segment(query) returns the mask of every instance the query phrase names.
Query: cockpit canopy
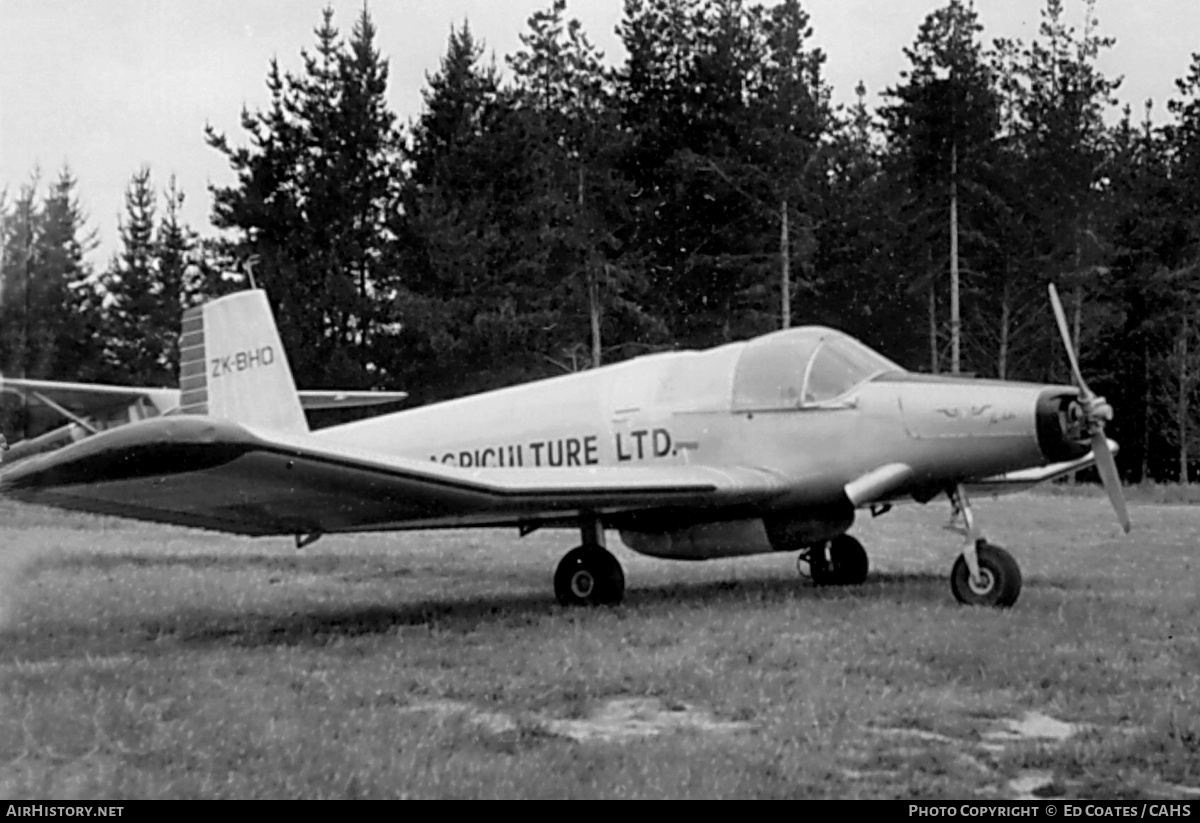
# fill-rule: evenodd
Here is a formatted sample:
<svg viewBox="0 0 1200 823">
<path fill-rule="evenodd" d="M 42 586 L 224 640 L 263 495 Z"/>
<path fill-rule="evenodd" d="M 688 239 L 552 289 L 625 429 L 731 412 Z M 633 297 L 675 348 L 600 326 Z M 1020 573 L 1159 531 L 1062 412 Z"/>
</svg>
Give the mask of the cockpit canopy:
<svg viewBox="0 0 1200 823">
<path fill-rule="evenodd" d="M 882 373 L 904 371 L 901 367 L 844 333 L 825 327 L 801 327 L 781 331 L 749 341 L 739 356 L 734 372 L 733 407 L 735 411 L 791 409 L 822 405 L 838 399 L 863 383 Z"/>
</svg>

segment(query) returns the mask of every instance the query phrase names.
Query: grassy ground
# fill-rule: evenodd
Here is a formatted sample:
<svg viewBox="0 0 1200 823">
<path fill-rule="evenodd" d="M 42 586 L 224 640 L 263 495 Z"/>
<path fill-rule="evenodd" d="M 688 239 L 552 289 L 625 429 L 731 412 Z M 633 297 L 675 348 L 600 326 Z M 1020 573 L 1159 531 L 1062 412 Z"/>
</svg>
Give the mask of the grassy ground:
<svg viewBox="0 0 1200 823">
<path fill-rule="evenodd" d="M 1200 483 L 1185 484 L 1145 482 L 1135 485 L 1124 486 L 1124 495 L 1130 503 L 1200 505 Z M 1038 487 L 1035 493 L 1039 495 L 1096 497 L 1103 497 L 1105 493 L 1097 481 L 1072 483 L 1063 481 Z"/>
<path fill-rule="evenodd" d="M 696 564 L 653 561 L 616 548 L 630 582 L 625 604 L 615 609 L 567 610 L 555 604 L 549 579 L 572 534 L 481 531 L 327 538 L 299 553 L 284 539 L 252 541 L 0 503 L 0 796 L 61 798 L 302 797 L 942 797 L 1181 797 L 1200 784 L 1200 604 L 1197 551 L 1200 511 L 1184 506 L 1133 505 L 1134 536 L 1121 537 L 1103 498 L 1027 495 L 976 504 L 987 537 L 1010 548 L 1025 570 L 1025 591 L 1012 611 L 973 610 L 954 605 L 946 579 L 959 537 L 943 530 L 946 506 L 905 507 L 853 529 L 872 554 L 873 574 L 861 588 L 817 590 L 797 581 L 791 555 Z M 615 735 L 571 736 L 563 731 L 631 706 L 638 716 Z"/>
</svg>

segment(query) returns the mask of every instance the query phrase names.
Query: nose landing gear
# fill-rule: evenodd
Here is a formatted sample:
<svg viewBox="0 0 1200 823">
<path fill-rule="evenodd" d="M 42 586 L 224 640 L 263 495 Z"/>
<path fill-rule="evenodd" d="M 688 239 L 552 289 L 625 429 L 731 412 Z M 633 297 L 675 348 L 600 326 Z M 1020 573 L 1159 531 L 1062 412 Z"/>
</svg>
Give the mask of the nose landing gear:
<svg viewBox="0 0 1200 823">
<path fill-rule="evenodd" d="M 958 602 L 968 605 L 1003 607 L 1012 606 L 1018 598 L 1022 587 L 1022 578 L 1019 566 L 1011 554 L 1002 548 L 985 541 L 979 531 L 965 489 L 960 485 L 948 494 L 956 517 L 961 515 L 964 525 L 965 542 L 962 552 L 953 565 L 950 579 L 952 593 Z"/>
</svg>

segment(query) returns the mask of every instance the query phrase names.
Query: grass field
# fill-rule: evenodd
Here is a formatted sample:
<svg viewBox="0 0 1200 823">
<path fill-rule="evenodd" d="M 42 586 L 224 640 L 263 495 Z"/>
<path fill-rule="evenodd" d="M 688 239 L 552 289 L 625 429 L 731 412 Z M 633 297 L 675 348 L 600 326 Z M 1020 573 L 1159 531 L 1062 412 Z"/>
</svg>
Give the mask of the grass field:
<svg viewBox="0 0 1200 823">
<path fill-rule="evenodd" d="M 484 797 L 836 797 L 1195 797 L 1200 781 L 1200 508 L 1133 504 L 1134 534 L 1122 537 L 1101 497 L 1024 495 L 975 506 L 987 536 L 1015 554 L 1026 576 L 1022 598 L 1011 611 L 967 609 L 954 604 L 946 579 L 960 537 L 943 529 L 947 506 L 905 507 L 854 528 L 872 555 L 872 575 L 860 588 L 818 590 L 797 579 L 792 555 L 692 564 L 650 560 L 616 547 L 630 583 L 625 604 L 614 609 L 563 610 L 550 592 L 554 564 L 574 540 L 571 533 L 452 532 L 327 538 L 298 553 L 287 539 L 250 540 L 0 503 L 0 796 L 9 798 Z"/>
</svg>

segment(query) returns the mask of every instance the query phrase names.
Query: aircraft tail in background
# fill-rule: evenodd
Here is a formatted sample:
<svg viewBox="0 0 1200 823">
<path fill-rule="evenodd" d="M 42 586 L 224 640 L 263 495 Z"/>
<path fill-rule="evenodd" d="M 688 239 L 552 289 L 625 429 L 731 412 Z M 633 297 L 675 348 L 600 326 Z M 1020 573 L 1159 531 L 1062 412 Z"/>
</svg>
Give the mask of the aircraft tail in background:
<svg viewBox="0 0 1200 823">
<path fill-rule="evenodd" d="M 235 293 L 187 310 L 183 316 L 180 343 L 180 413 L 206 415 L 284 433 L 305 433 L 309 430 L 289 364 L 265 292 L 258 288 Z"/>
</svg>

